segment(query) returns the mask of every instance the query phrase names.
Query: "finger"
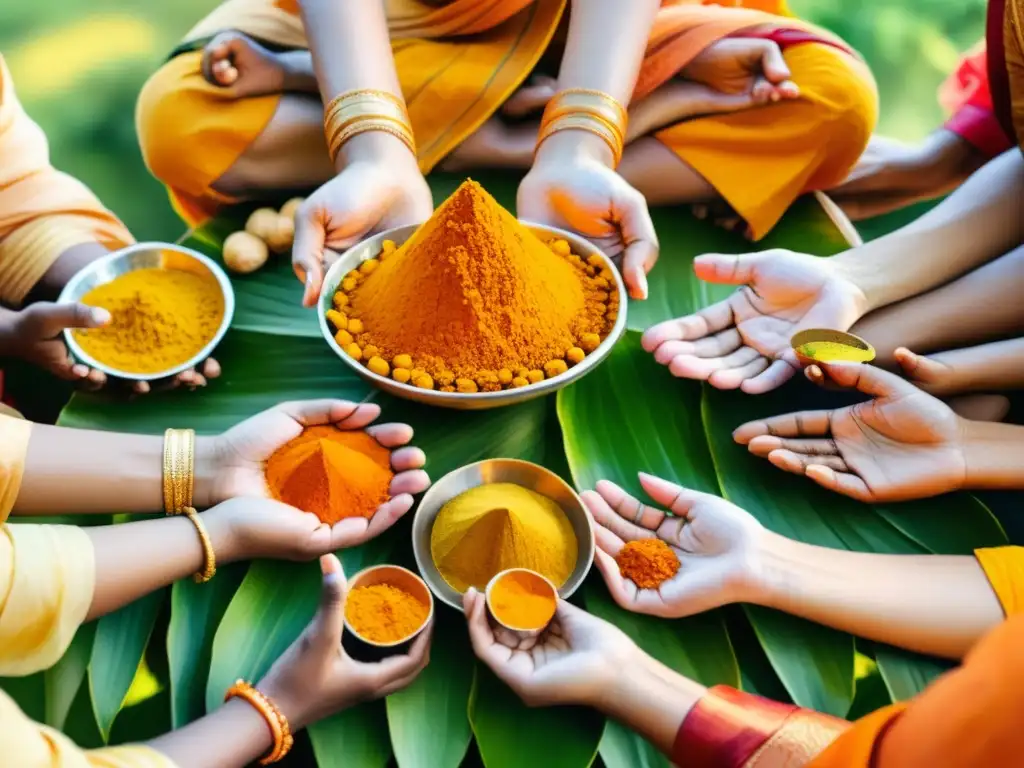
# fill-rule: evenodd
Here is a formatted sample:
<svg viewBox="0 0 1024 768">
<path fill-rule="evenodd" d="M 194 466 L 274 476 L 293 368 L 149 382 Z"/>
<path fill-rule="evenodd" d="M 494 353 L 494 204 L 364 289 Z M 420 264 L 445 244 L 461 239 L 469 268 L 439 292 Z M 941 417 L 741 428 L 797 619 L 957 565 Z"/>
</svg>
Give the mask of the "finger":
<svg viewBox="0 0 1024 768">
<path fill-rule="evenodd" d="M 871 365 L 856 363 L 818 363 L 817 365 L 830 380 L 841 387 L 854 388 L 863 393 L 875 397 L 890 397 L 899 394 L 911 394 L 917 391 L 913 385 L 898 376 Z"/>
<path fill-rule="evenodd" d="M 54 338 L 67 328 L 93 328 L 100 327 L 110 322 L 111 316 L 107 310 L 99 307 L 94 307 L 79 303 L 58 304 L 47 302 L 39 302 L 24 308 L 21 329 L 26 336 L 34 340 L 41 340 Z"/>
<path fill-rule="evenodd" d="M 755 372 L 758 367 L 752 364 L 763 362 L 762 368 L 768 365 L 767 361 L 755 350 L 749 347 L 742 347 L 736 351 L 724 357 L 707 359 L 685 354 L 679 355 L 672 359 L 668 366 L 674 376 L 682 378 L 691 378 L 701 380 L 707 380 L 715 374 L 735 369 L 748 369 Z"/>
<path fill-rule="evenodd" d="M 325 247 L 326 227 L 322 219 L 323 214 L 311 206 L 302 205 L 296 213 L 292 258 L 293 268 L 296 274 L 305 284 L 305 288 L 302 302 L 304 307 L 312 307 L 318 299 L 322 285 L 323 277 L 322 261 Z"/>
<path fill-rule="evenodd" d="M 616 562 L 612 556 L 603 550 L 596 550 L 595 555 L 595 563 L 606 585 L 611 596 L 618 605 L 627 610 L 632 609 L 636 594 L 636 586 L 623 578 Z"/>
<path fill-rule="evenodd" d="M 645 491 L 656 503 L 667 508 L 675 515 L 682 518 L 688 518 L 693 505 L 703 500 L 718 500 L 715 496 L 691 489 L 678 484 L 646 473 L 638 473 L 640 482 Z"/>
<path fill-rule="evenodd" d="M 772 84 L 779 84 L 787 80 L 792 76 L 779 45 L 773 41 L 761 41 L 761 67 L 764 75 Z"/>
<path fill-rule="evenodd" d="M 743 424 L 733 432 L 733 437 L 739 444 L 746 444 L 759 435 L 771 435 L 779 437 L 822 436 L 831 434 L 831 420 L 833 411 L 827 410 L 816 411 L 803 411 L 776 416 Z"/>
<path fill-rule="evenodd" d="M 412 507 L 414 503 L 413 497 L 407 493 L 402 493 L 392 497 L 385 504 L 381 505 L 370 520 L 367 532 L 367 540 L 374 538 L 388 529 L 404 516 Z"/>
<path fill-rule="evenodd" d="M 642 528 L 624 519 L 616 513 L 602 496 L 594 491 L 585 491 L 581 497 L 591 515 L 598 530 L 605 529 L 623 543 L 642 538 L 653 538 L 653 532 Z"/>
<path fill-rule="evenodd" d="M 821 455 L 806 455 L 783 449 L 779 449 L 767 454 L 768 461 L 780 469 L 795 474 L 805 474 L 808 467 L 812 465 L 826 467 L 837 472 L 850 472 L 849 468 L 845 461 L 838 455 L 831 456 Z"/>
<path fill-rule="evenodd" d="M 202 372 L 207 379 L 214 379 L 219 377 L 222 372 L 221 366 L 217 360 L 213 358 L 208 358 L 203 365 Z"/>
<path fill-rule="evenodd" d="M 138 381 L 133 386 L 133 390 L 136 394 L 143 395 L 147 394 L 151 392 L 151 386 L 148 382 L 142 381 Z"/>
<path fill-rule="evenodd" d="M 741 254 L 737 255 L 712 253 L 699 256 L 694 260 L 694 270 L 698 278 L 707 282 L 722 284 L 741 285 L 751 283 L 755 277 L 756 267 L 759 262 L 760 254 Z"/>
<path fill-rule="evenodd" d="M 213 70 L 213 66 L 228 57 L 228 48 L 225 42 L 219 38 L 215 38 L 204 50 L 201 63 L 201 68 L 204 79 L 212 83 L 217 84 Z"/>
<path fill-rule="evenodd" d="M 340 561 L 334 554 L 327 554 L 320 558 L 322 581 L 319 607 L 311 626 L 311 641 L 324 650 L 340 646 L 344 623 L 343 608 L 346 592 L 346 581 Z"/>
<path fill-rule="evenodd" d="M 837 472 L 830 468 L 815 464 L 807 467 L 806 476 L 824 487 L 863 502 L 871 502 L 873 494 L 863 479 L 851 473 L 845 472 Z"/>
<path fill-rule="evenodd" d="M 601 525 L 594 525 L 595 542 L 598 548 L 615 558 L 624 545 L 623 540 L 607 528 Z"/>
<path fill-rule="evenodd" d="M 799 97 L 801 92 L 799 86 L 791 80 L 787 79 L 776 85 L 776 91 L 780 96 L 782 100 L 791 100 Z"/>
<path fill-rule="evenodd" d="M 663 511 L 644 504 L 613 482 L 601 479 L 596 485 L 596 491 L 622 522 L 626 522 L 637 529 L 634 536 L 622 538 L 633 538 L 648 537 L 663 522 L 665 515 Z"/>
<path fill-rule="evenodd" d="M 839 455 L 839 451 L 834 441 L 830 439 L 790 439 L 767 435 L 762 435 L 753 438 L 749 443 L 748 448 L 751 453 L 765 458 L 773 451 L 782 449 L 811 456 L 830 456 Z"/>
<path fill-rule="evenodd" d="M 798 368 L 784 359 L 776 359 L 765 370 L 757 375 L 742 382 L 739 389 L 748 394 L 762 394 L 778 388 L 792 377 Z"/>
<path fill-rule="evenodd" d="M 763 105 L 768 103 L 771 99 L 772 94 L 774 90 L 774 86 L 766 79 L 762 77 L 758 77 L 755 81 L 751 89 L 751 96 L 753 101 L 758 105 Z"/>
<path fill-rule="evenodd" d="M 474 588 L 469 588 L 463 598 L 463 605 L 467 618 L 467 623 L 471 645 L 476 656 L 495 671 L 502 661 L 507 661 L 511 654 L 511 650 L 497 643 L 492 630 L 486 616 L 485 597 Z"/>
<path fill-rule="evenodd" d="M 708 214 L 708 206 L 704 204 L 696 204 L 691 207 L 691 211 L 694 217 L 699 220 L 703 220 L 707 218 Z"/>
<path fill-rule="evenodd" d="M 426 460 L 425 454 L 421 449 L 414 447 L 405 447 L 394 451 L 391 455 L 391 465 L 394 470 L 398 472 L 419 469 L 425 466 Z"/>
<path fill-rule="evenodd" d="M 363 429 L 376 420 L 379 416 L 381 411 L 380 406 L 374 403 L 364 403 L 359 405 L 356 409 L 343 418 L 336 421 L 335 424 L 338 428 L 348 430 Z"/>
<path fill-rule="evenodd" d="M 389 448 L 398 447 L 406 445 L 412 440 L 414 433 L 413 429 L 410 425 L 399 423 L 388 423 L 390 424 L 376 425 L 365 430 L 378 441 L 382 445 Z"/>
<path fill-rule="evenodd" d="M 356 403 L 335 399 L 316 399 L 318 400 L 291 401 L 278 404 L 274 409 L 286 414 L 300 424 L 305 427 L 343 422 L 358 411 L 362 406 Z M 375 414 L 379 414 L 379 406 L 367 403 L 365 407 L 376 408 Z"/>
<path fill-rule="evenodd" d="M 424 471 L 419 469 L 405 471 L 395 475 L 389 488 L 389 493 L 393 496 L 398 496 L 404 494 L 414 495 L 424 492 L 430 485 L 430 479 L 428 474 Z"/>
<path fill-rule="evenodd" d="M 718 389 L 725 390 L 732 390 L 742 387 L 745 383 L 754 379 L 770 366 L 768 359 L 758 354 L 755 349 L 749 350 L 757 356 L 747 362 L 731 367 L 725 367 L 720 370 L 712 372 L 707 379 L 708 383 Z M 736 354 L 737 362 L 741 361 L 746 356 Z"/>
<path fill-rule="evenodd" d="M 702 358 L 715 358 L 730 354 L 741 348 L 743 341 L 737 328 L 733 327 L 719 333 L 692 341 L 673 340 L 662 343 L 655 351 L 655 359 L 659 364 L 667 365 L 676 357 L 680 355 L 690 355 Z"/>
<path fill-rule="evenodd" d="M 694 314 L 663 322 L 648 328 L 642 336 L 642 347 L 649 352 L 653 352 L 663 343 L 674 340 L 693 341 L 725 330 L 734 324 L 734 319 L 731 298 L 712 305 Z"/>
<path fill-rule="evenodd" d="M 102 371 L 95 369 L 91 369 L 88 373 L 83 383 L 88 390 L 93 391 L 101 389 L 107 383 L 107 377 Z"/>
<path fill-rule="evenodd" d="M 632 194 L 623 197 L 617 208 L 622 235 L 626 246 L 623 256 L 622 266 L 623 276 L 631 297 L 640 300 L 646 299 L 649 294 L 647 275 L 654 266 L 658 258 L 659 243 L 645 198 L 638 192 L 631 190 Z"/>
<path fill-rule="evenodd" d="M 414 678 L 425 665 L 430 644 L 432 628 L 426 628 L 416 639 L 407 654 L 389 657 L 377 663 L 375 672 L 378 683 L 377 688 L 382 688 L 406 678 Z"/>
<path fill-rule="evenodd" d="M 79 363 L 71 365 L 70 372 L 73 377 L 80 379 L 86 377 L 89 373 L 89 369 L 86 365 Z"/>
<path fill-rule="evenodd" d="M 523 117 L 541 109 L 549 102 L 556 92 L 557 81 L 547 77 L 537 77 L 532 82 L 516 91 L 505 103 L 501 109 L 502 113 L 510 117 L 518 118 Z"/>
</svg>

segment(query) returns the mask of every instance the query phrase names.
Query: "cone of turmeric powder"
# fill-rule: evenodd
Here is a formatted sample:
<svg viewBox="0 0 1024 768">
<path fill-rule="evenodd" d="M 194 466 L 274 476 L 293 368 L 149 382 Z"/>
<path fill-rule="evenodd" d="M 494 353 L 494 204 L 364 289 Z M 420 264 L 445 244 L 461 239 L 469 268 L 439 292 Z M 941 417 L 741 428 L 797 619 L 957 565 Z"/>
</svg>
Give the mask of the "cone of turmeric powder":
<svg viewBox="0 0 1024 768">
<path fill-rule="evenodd" d="M 557 591 L 551 582 L 536 572 L 526 569 L 517 568 L 503 571 L 495 576 L 488 585 L 485 592 L 486 605 L 491 616 L 497 623 L 521 639 L 539 636 L 546 628 L 556 614 L 558 597 Z"/>
<path fill-rule="evenodd" d="M 365 569 L 351 578 L 343 609 L 345 631 L 342 644 L 351 657 L 361 661 L 376 661 L 391 655 L 405 653 L 417 637 L 429 624 L 433 616 L 433 598 L 425 582 L 413 572 L 395 565 L 381 565 Z"/>
</svg>

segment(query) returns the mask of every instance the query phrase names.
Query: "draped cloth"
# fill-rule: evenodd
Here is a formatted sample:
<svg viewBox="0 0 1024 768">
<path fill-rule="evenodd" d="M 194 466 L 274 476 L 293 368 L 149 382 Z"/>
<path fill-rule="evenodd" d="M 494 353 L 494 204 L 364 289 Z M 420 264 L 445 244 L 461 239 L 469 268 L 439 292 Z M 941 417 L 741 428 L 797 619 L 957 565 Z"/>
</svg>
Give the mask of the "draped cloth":
<svg viewBox="0 0 1024 768">
<path fill-rule="evenodd" d="M 134 241 L 126 228 L 82 183 L 52 167 L 45 135 L 26 113 L 18 100 L 10 74 L 0 54 L 0 302 L 14 306 L 20 305 L 25 297 L 63 252 L 76 245 L 97 242 L 115 250 Z"/>
<path fill-rule="evenodd" d="M 961 60 L 958 66 L 941 85 L 938 94 L 940 105 L 951 115 L 943 127 L 958 135 L 986 157 L 993 158 L 1010 148 L 1013 144 L 996 115 L 993 105 L 988 76 L 988 58 L 985 44 L 984 40 L 969 51 Z"/>
<path fill-rule="evenodd" d="M 803 96 L 794 102 L 774 104 L 738 113 L 697 118 L 657 131 L 654 136 L 705 178 L 749 222 L 756 238 L 766 233 L 800 193 L 837 184 L 848 174 L 866 145 L 877 119 L 877 90 L 868 68 L 840 39 L 793 17 L 782 0 L 748 0 L 720 4 L 698 0 L 664 0 L 655 22 L 633 97 L 640 100 L 673 77 L 710 43 L 745 30 L 797 32 L 805 37 L 780 42 Z M 414 130 L 421 170 L 428 172 L 495 113 L 528 76 L 549 47 L 566 12 L 567 0 L 453 0 L 443 3 L 414 0 L 387 0 L 385 4 L 397 71 Z M 169 186 L 174 207 L 192 226 L 215 214 L 219 206 L 230 201 L 212 187 L 272 120 L 281 95 L 234 100 L 202 77 L 200 48 L 221 30 L 237 30 L 274 47 L 303 48 L 308 46 L 294 0 L 227 0 L 189 32 L 180 51 L 149 80 L 140 97 L 137 120 L 143 155 L 152 172 Z"/>
</svg>

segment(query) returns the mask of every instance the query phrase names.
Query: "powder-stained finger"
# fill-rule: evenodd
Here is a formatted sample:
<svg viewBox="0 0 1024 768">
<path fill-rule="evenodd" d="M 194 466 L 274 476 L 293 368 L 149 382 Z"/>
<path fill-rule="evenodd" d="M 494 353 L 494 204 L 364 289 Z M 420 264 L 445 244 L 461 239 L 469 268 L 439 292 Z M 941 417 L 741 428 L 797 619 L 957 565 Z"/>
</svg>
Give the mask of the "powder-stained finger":
<svg viewBox="0 0 1024 768">
<path fill-rule="evenodd" d="M 406 445 L 412 440 L 414 433 L 413 429 L 410 425 L 402 423 L 387 423 L 389 424 L 375 425 L 367 429 L 367 432 L 375 438 L 381 445 L 391 448 Z"/>
<path fill-rule="evenodd" d="M 394 451 L 391 456 L 391 465 L 394 470 L 399 472 L 414 469 L 422 468 L 426 463 L 426 455 L 421 449 L 414 447 L 405 447 Z"/>
</svg>

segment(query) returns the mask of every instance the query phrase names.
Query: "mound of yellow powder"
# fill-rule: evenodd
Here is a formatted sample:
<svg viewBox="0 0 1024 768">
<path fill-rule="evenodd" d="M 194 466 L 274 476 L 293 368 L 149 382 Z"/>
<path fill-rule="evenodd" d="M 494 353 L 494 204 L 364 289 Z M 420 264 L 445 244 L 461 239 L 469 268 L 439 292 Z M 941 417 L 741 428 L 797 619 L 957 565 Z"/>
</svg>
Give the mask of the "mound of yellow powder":
<svg viewBox="0 0 1024 768">
<path fill-rule="evenodd" d="M 471 489 L 450 500 L 439 512 L 431 533 L 431 551 L 434 562 L 445 581 L 460 593 L 472 586 L 482 591 L 496 574 L 510 568 L 526 568 L 544 576 L 559 588 L 566 582 L 576 566 L 578 544 L 571 522 L 556 502 L 540 494 L 512 483 L 490 483 Z"/>
</svg>

